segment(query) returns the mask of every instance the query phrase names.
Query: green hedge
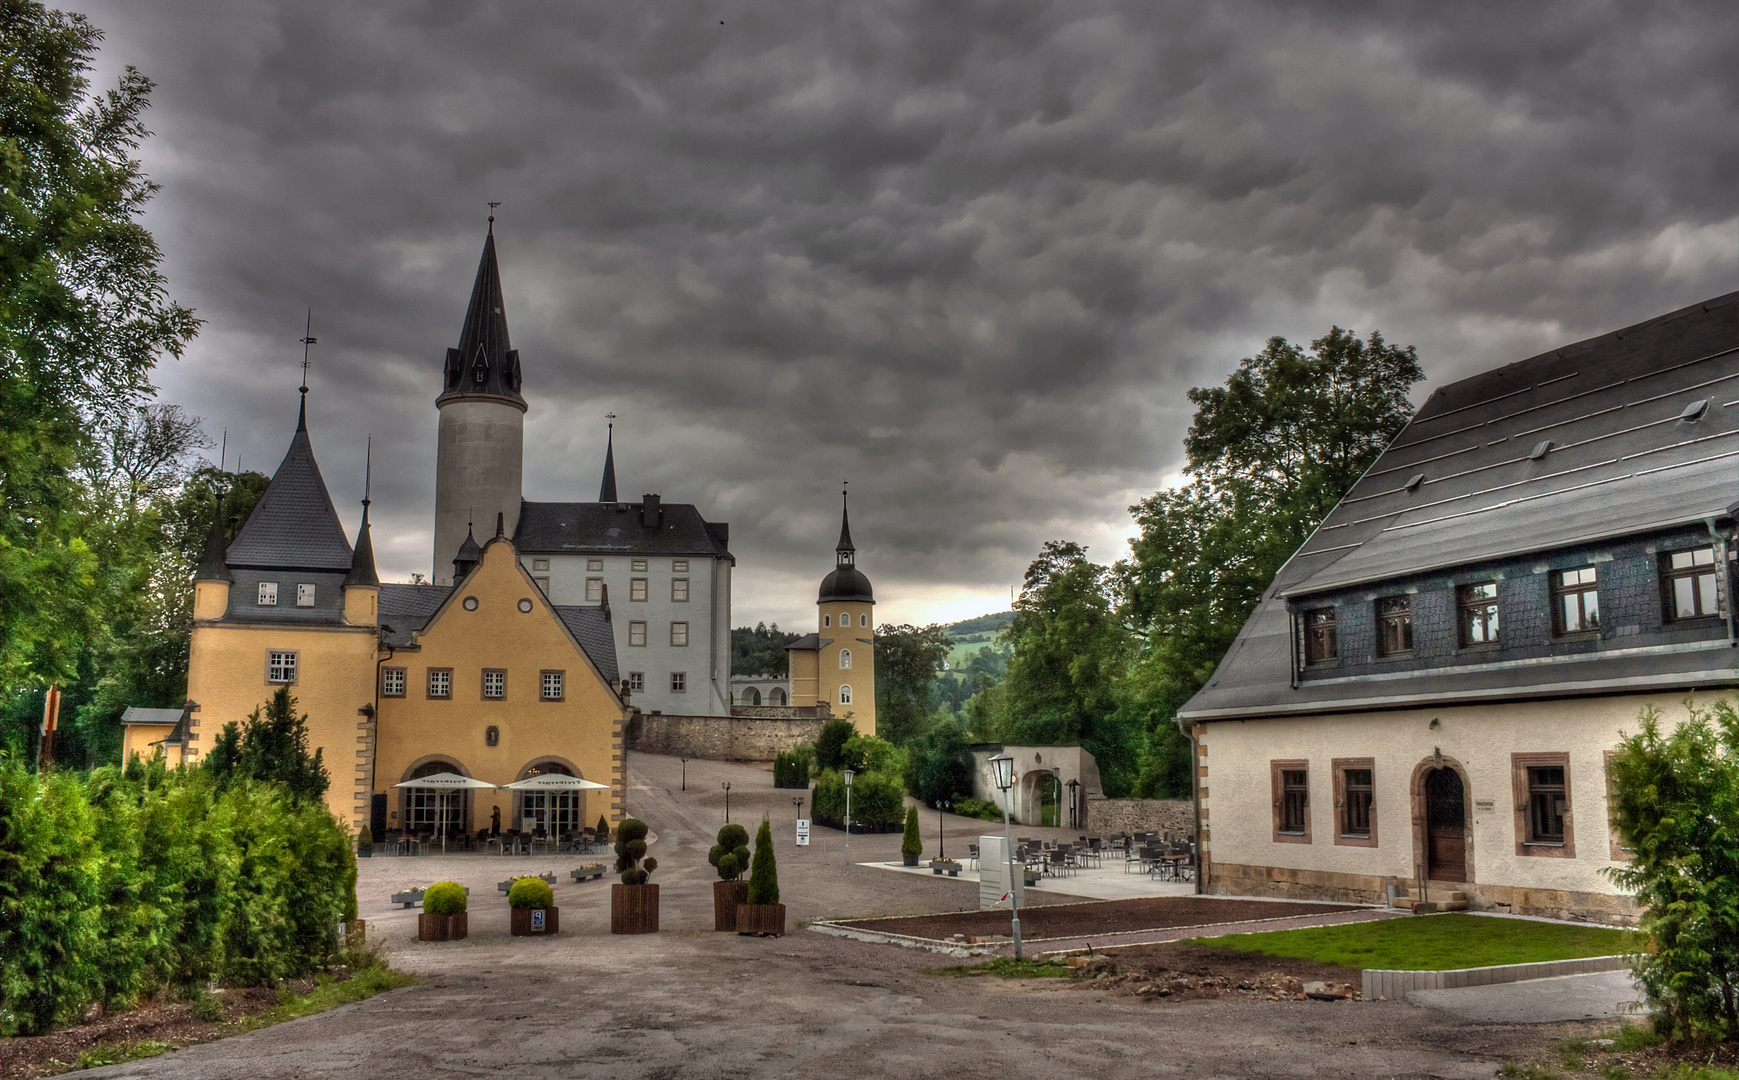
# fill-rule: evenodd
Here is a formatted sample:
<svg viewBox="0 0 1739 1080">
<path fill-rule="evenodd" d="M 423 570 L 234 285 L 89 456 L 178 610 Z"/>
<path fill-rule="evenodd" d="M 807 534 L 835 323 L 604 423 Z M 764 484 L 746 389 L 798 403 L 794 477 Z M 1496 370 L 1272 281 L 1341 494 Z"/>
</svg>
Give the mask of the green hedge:
<svg viewBox="0 0 1739 1080">
<path fill-rule="evenodd" d="M 905 814 L 903 782 L 897 774 L 866 772 L 855 775 L 850 800 L 853 831 L 894 831 L 903 827 Z M 829 770 L 820 773 L 812 795 L 813 817 L 819 824 L 843 828 L 846 802 L 842 772 Z"/>
<path fill-rule="evenodd" d="M 774 763 L 774 787 L 779 788 L 789 788 L 806 789 L 809 785 L 813 751 L 807 744 L 796 746 L 792 752 L 777 752 Z"/>
<path fill-rule="evenodd" d="M 89 1005 L 124 1006 L 162 987 L 192 988 L 216 980 L 233 985 L 268 985 L 321 967 L 333 954 L 335 923 L 354 914 L 355 860 L 348 831 L 317 801 L 295 802 L 278 783 L 239 782 L 221 793 L 203 770 L 166 771 L 160 763 L 99 769 L 84 777 L 72 773 L 32 774 L 11 758 L 0 758 L 0 957 L 0 1034 L 38 1033 L 81 1014 Z"/>
</svg>

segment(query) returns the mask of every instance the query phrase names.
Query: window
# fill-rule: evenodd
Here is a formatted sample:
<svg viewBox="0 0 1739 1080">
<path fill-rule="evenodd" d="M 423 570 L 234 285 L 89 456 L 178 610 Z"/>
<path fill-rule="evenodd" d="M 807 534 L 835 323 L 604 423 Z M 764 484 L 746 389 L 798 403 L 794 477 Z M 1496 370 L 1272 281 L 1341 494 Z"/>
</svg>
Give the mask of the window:
<svg viewBox="0 0 1739 1080">
<path fill-rule="evenodd" d="M 1344 846 L 1376 846 L 1377 832 L 1374 811 L 1374 758 L 1334 759 L 1333 766 L 1338 825 L 1335 843 Z"/>
<path fill-rule="evenodd" d="M 670 678 L 670 689 L 672 693 L 686 693 L 686 673 L 682 672 L 672 672 Z"/>
<path fill-rule="evenodd" d="M 297 586 L 296 607 L 313 607 L 315 603 L 315 583 L 299 583 Z"/>
<path fill-rule="evenodd" d="M 589 603 L 600 603 L 603 597 L 604 583 L 602 578 L 594 577 L 588 577 L 585 583 L 585 600 Z"/>
<path fill-rule="evenodd" d="M 1525 856 L 1574 858 L 1573 816 L 1571 812 L 1569 755 L 1563 752 L 1511 754 L 1516 811 L 1516 854 Z"/>
<path fill-rule="evenodd" d="M 533 559 L 532 569 L 535 571 L 547 571 L 550 569 L 549 560 L 547 559 Z"/>
<path fill-rule="evenodd" d="M 673 602 L 687 602 L 689 598 L 689 582 L 687 578 L 673 578 L 671 585 L 671 598 Z"/>
<path fill-rule="evenodd" d="M 1407 596 L 1397 596 L 1378 600 L 1379 655 L 1386 656 L 1410 652 L 1413 648 L 1413 627 L 1411 615 L 1411 598 Z"/>
<path fill-rule="evenodd" d="M 1577 569 L 1553 572 L 1551 576 L 1555 629 L 1558 634 L 1571 634 L 1597 631 L 1599 627 L 1599 610 L 1596 567 L 1589 566 Z"/>
<path fill-rule="evenodd" d="M 645 680 L 644 673 L 636 671 L 628 673 L 628 687 L 631 692 L 643 692 L 645 688 Z"/>
<path fill-rule="evenodd" d="M 628 642 L 631 647 L 643 647 L 646 643 L 646 621 L 630 621 Z"/>
<path fill-rule="evenodd" d="M 604 564 L 602 559 L 588 559 L 586 567 L 588 572 L 601 572 L 604 568 Z"/>
<path fill-rule="evenodd" d="M 296 681 L 298 662 L 298 653 L 294 651 L 268 651 L 267 682 L 277 684 L 290 684 Z"/>
<path fill-rule="evenodd" d="M 550 580 L 549 576 L 538 576 L 533 578 L 534 582 L 541 592 L 547 596 L 549 592 Z"/>
<path fill-rule="evenodd" d="M 1462 585 L 1458 590 L 1458 603 L 1460 615 L 1460 644 L 1464 647 L 1496 643 L 1499 636 L 1499 614 L 1496 582 Z"/>
<path fill-rule="evenodd" d="M 440 668 L 432 668 L 428 670 L 427 696 L 432 699 L 450 699 L 452 688 L 452 669 Z"/>
<path fill-rule="evenodd" d="M 839 667 L 842 669 L 848 669 L 852 667 L 852 657 L 849 649 L 841 649 L 839 656 Z"/>
<path fill-rule="evenodd" d="M 406 668 L 382 668 L 382 696 L 401 698 L 405 696 L 406 686 Z"/>
<path fill-rule="evenodd" d="M 685 622 L 672 622 L 670 628 L 670 645 L 685 648 L 688 644 L 688 630 L 689 624 Z"/>
<path fill-rule="evenodd" d="M 831 627 L 831 615 L 825 614 L 823 616 L 823 627 L 827 628 Z"/>
<path fill-rule="evenodd" d="M 841 705 L 848 705 L 852 704 L 852 688 L 848 685 L 843 684 L 839 687 L 838 696 L 838 703 Z"/>
<path fill-rule="evenodd" d="M 839 622 L 840 627 L 849 627 L 852 623 L 852 618 L 849 612 L 841 612 Z"/>
<path fill-rule="evenodd" d="M 648 563 L 646 559 L 633 559 L 631 565 L 631 570 L 637 572 L 645 572 L 648 568 Z"/>
<path fill-rule="evenodd" d="M 648 583 L 646 578 L 631 578 L 630 583 L 630 600 L 634 602 L 645 602 L 648 598 Z"/>
<path fill-rule="evenodd" d="M 671 567 L 672 572 L 677 573 L 687 573 L 689 569 L 689 561 L 684 559 L 682 560 L 673 560 Z"/>
<path fill-rule="evenodd" d="M 548 702 L 558 702 L 564 700 L 565 682 L 565 672 L 558 670 L 543 670 L 541 674 L 541 700 Z"/>
<path fill-rule="evenodd" d="M 1308 762 L 1300 760 L 1271 762 L 1271 780 L 1273 800 L 1273 838 L 1276 842 L 1309 843 L 1311 835 L 1308 792 Z"/>
<path fill-rule="evenodd" d="M 1718 582 L 1713 547 L 1707 547 L 1694 550 L 1662 553 L 1665 617 L 1670 621 L 1718 615 L 1720 611 Z"/>
<path fill-rule="evenodd" d="M 484 669 L 482 673 L 482 697 L 486 700 L 500 700 L 505 698 L 505 681 L 506 671 L 499 669 Z"/>
<path fill-rule="evenodd" d="M 277 602 L 277 582 L 272 582 L 263 581 L 258 583 L 258 593 L 257 606 L 275 606 Z"/>
<path fill-rule="evenodd" d="M 867 628 L 869 624 L 868 619 L 868 613 L 860 614 L 860 626 Z"/>
<path fill-rule="evenodd" d="M 1320 608 L 1306 611 L 1303 616 L 1304 626 L 1304 645 L 1306 664 L 1321 664 L 1335 661 L 1338 657 L 1338 641 L 1336 629 L 1336 612 L 1334 608 Z"/>
</svg>

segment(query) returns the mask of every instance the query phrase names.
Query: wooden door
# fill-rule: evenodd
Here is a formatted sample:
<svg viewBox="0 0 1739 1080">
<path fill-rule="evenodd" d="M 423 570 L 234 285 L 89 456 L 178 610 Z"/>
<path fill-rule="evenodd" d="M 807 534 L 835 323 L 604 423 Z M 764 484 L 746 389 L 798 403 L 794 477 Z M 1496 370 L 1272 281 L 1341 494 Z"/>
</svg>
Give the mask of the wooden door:
<svg viewBox="0 0 1739 1080">
<path fill-rule="evenodd" d="M 1427 875 L 1431 881 L 1466 882 L 1466 828 L 1463 784 L 1459 775 L 1450 768 L 1438 768 L 1428 773 L 1425 782 Z"/>
</svg>

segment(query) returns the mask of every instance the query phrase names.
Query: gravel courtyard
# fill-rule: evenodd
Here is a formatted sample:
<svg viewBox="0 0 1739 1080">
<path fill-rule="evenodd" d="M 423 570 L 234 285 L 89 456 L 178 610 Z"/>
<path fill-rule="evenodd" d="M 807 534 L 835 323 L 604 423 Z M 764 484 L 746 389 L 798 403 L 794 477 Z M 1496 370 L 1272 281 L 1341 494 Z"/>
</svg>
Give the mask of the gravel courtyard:
<svg viewBox="0 0 1739 1080">
<path fill-rule="evenodd" d="M 1399 1002 L 1156 1001 L 1108 993 L 1089 982 L 937 978 L 924 969 L 959 962 L 924 951 L 849 940 L 796 929 L 801 919 L 939 912 L 976 906 L 975 884 L 847 865 L 842 834 L 819 828 L 807 850 L 793 846 L 791 792 L 772 789 L 769 774 L 755 767 L 691 761 L 684 793 L 677 760 L 636 755 L 630 759 L 629 811 L 649 822 L 657 834 L 663 933 L 641 938 L 608 935 L 608 881 L 574 884 L 565 872 L 584 858 L 469 856 L 370 859 L 359 864 L 359 908 L 397 967 L 424 976 L 423 984 L 332 1012 L 158 1058 L 94 1071 L 93 1076 L 414 1078 L 451 1075 L 531 1077 L 824 1077 L 891 1074 L 911 1077 L 1392 1076 L 1490 1077 L 1500 1063 L 1548 1053 L 1551 1041 L 1601 1026 L 1473 1024 Z M 752 826 L 764 812 L 774 820 L 790 931 L 783 939 L 755 939 L 711 932 L 711 871 L 704 856 L 723 814 L 723 781 L 731 780 L 731 819 Z M 444 878 L 472 887 L 471 937 L 462 943 L 415 944 L 415 913 L 388 904 L 391 890 Z M 506 904 L 494 887 L 509 872 L 557 870 L 562 934 L 547 941 L 506 936 Z M 851 861 L 898 860 L 898 834 L 851 838 Z M 987 824 L 951 818 L 947 843 L 961 851 Z M 1075 900 L 1048 887 L 1029 892 L 1032 904 Z M 936 815 L 924 813 L 926 855 L 935 842 Z"/>
</svg>

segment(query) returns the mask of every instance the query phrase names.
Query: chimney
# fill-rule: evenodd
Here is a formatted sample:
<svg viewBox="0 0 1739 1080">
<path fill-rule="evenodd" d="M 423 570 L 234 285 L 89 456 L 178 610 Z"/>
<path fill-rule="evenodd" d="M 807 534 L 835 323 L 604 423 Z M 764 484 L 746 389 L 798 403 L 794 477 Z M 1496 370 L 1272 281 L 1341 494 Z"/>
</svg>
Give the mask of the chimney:
<svg viewBox="0 0 1739 1080">
<path fill-rule="evenodd" d="M 660 495 L 647 493 L 643 497 L 642 523 L 645 528 L 657 528 L 661 523 Z"/>
</svg>

